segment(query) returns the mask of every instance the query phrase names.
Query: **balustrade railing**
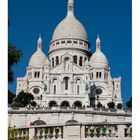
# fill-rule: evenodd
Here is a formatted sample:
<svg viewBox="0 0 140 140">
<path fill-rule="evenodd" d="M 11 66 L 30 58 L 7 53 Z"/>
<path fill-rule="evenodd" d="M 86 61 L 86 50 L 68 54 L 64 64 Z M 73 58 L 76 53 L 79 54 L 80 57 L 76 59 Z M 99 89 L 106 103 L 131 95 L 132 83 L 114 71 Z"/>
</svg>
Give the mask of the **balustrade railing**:
<svg viewBox="0 0 140 140">
<path fill-rule="evenodd" d="M 44 110 L 48 111 L 46 110 L 75 110 L 84 111 L 88 111 L 103 112 L 120 112 L 118 113 L 122 112 L 127 113 L 131 113 L 130 109 L 129 111 L 124 110 L 126 111 L 123 110 L 111 109 L 104 108 L 106 109 L 103 108 L 99 109 L 100 108 L 86 107 L 33 107 L 19 108 L 15 107 L 17 108 L 11 108 L 11 107 L 7 109 L 10 111 L 15 111 L 13 110 L 18 111 L 28 111 L 35 110 L 33 111 L 39 110 L 39 111 Z"/>
<path fill-rule="evenodd" d="M 69 128 L 64 125 L 58 126 L 48 126 L 44 125 L 42 126 L 36 125 L 38 126 L 32 126 L 28 128 L 9 128 L 8 131 L 8 140 L 61 140 L 70 140 L 72 139 L 68 138 L 69 134 L 67 134 L 64 132 L 68 132 L 70 131 L 65 130 L 67 129 L 71 131 L 69 132 L 75 133 L 75 130 L 71 130 L 70 129 L 72 125 L 72 123 Z M 131 140 L 132 136 L 132 125 L 118 125 L 114 124 L 96 125 L 88 125 L 80 124 L 79 130 L 75 129 L 78 131 L 81 132 L 83 132 L 81 139 L 79 136 L 79 140 L 127 140 Z M 77 138 L 76 140 L 78 140 Z"/>
</svg>

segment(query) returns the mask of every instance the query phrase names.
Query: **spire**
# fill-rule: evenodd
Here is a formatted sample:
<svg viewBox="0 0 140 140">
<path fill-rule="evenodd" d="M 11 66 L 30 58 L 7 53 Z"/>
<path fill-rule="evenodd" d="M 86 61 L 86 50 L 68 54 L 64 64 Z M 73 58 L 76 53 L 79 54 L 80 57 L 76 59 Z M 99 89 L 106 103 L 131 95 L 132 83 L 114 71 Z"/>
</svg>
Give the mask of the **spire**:
<svg viewBox="0 0 140 140">
<path fill-rule="evenodd" d="M 42 49 L 42 40 L 41 35 L 39 35 L 38 42 L 38 49 Z"/>
<path fill-rule="evenodd" d="M 101 46 L 101 42 L 99 36 L 100 35 L 97 35 L 96 44 L 96 51 L 99 50 L 100 50 Z"/>
<path fill-rule="evenodd" d="M 68 0 L 68 11 L 67 15 L 73 15 L 74 13 L 74 0 Z"/>
</svg>

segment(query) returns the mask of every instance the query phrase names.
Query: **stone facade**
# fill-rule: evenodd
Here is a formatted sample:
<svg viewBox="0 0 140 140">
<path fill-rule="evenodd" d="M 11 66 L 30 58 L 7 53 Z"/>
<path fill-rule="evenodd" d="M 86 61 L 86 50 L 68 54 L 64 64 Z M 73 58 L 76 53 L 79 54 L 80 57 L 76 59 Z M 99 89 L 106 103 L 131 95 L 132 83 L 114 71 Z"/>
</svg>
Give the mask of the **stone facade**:
<svg viewBox="0 0 140 140">
<path fill-rule="evenodd" d="M 42 50 L 42 40 L 40 35 L 37 44 L 37 49 L 30 59 L 25 76 L 17 78 L 17 83 L 16 94 L 18 95 L 21 90 L 33 94 L 38 106 L 34 108 L 30 107 L 24 108 L 9 108 L 8 113 L 9 127 L 14 129 L 17 128 L 18 132 L 15 137 L 19 139 L 27 137 L 30 140 L 46 139 L 51 140 L 59 139 L 66 140 L 131 140 L 132 134 L 131 113 L 116 109 L 112 110 L 107 109 L 108 102 L 114 102 L 115 104 L 122 103 L 121 92 L 121 77 L 116 78 L 112 78 L 109 64 L 107 58 L 101 50 L 101 41 L 98 35 L 96 41 L 96 50 L 92 55 L 90 51 L 90 43 L 88 39 L 86 31 L 82 24 L 74 17 L 74 0 L 68 0 L 68 12 L 66 18 L 62 21 L 59 24 L 54 31 L 52 39 L 50 42 L 50 48 L 48 54 L 48 59 Z M 97 110 L 97 105 L 100 102 L 104 107 Z"/>
<path fill-rule="evenodd" d="M 118 103 L 122 103 L 121 92 L 121 78 L 112 78 L 108 61 L 106 57 L 101 50 L 101 42 L 99 36 L 97 37 L 96 44 L 96 49 L 95 53 L 91 54 L 90 49 L 90 44 L 88 40 L 86 31 L 82 24 L 75 18 L 74 13 L 74 1 L 68 1 L 68 12 L 66 18 L 61 22 L 59 24 L 54 31 L 52 39 L 50 43 L 50 48 L 48 54 L 48 59 L 42 51 L 42 40 L 40 35 L 38 40 L 36 52 L 31 56 L 29 63 L 27 67 L 27 71 L 25 77 L 17 78 L 17 84 L 16 95 L 22 90 L 33 94 L 37 103 L 40 107 L 59 106 L 81 106 L 79 107 L 88 106 L 96 106 L 99 101 L 103 106 L 107 107 L 107 103 L 113 101 L 117 105 Z"/>
</svg>

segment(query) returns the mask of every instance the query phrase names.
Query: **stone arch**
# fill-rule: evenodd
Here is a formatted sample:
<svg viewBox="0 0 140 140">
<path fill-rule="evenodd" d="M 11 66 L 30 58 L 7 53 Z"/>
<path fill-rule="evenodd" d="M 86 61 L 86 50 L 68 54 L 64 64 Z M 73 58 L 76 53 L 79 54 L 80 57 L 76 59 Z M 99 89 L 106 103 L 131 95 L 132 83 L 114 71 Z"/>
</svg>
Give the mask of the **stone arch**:
<svg viewBox="0 0 140 140">
<path fill-rule="evenodd" d="M 49 102 L 48 105 L 50 107 L 54 107 L 58 106 L 56 101 L 53 100 Z"/>
<path fill-rule="evenodd" d="M 70 103 L 67 101 L 62 101 L 60 105 L 62 107 L 70 107 Z"/>
<path fill-rule="evenodd" d="M 54 75 L 51 79 L 51 83 L 53 83 L 54 80 L 57 80 L 59 83 L 60 81 L 59 77 L 55 76 Z"/>
<path fill-rule="evenodd" d="M 81 101 L 75 101 L 73 104 L 74 107 L 82 107 L 82 105 Z"/>
<path fill-rule="evenodd" d="M 76 83 L 77 80 L 81 80 L 79 81 L 83 82 L 83 78 L 78 76 L 76 78 L 75 76 L 74 82 Z"/>
<path fill-rule="evenodd" d="M 31 125 L 46 125 L 46 123 L 42 120 L 38 120 L 34 121 Z"/>
</svg>

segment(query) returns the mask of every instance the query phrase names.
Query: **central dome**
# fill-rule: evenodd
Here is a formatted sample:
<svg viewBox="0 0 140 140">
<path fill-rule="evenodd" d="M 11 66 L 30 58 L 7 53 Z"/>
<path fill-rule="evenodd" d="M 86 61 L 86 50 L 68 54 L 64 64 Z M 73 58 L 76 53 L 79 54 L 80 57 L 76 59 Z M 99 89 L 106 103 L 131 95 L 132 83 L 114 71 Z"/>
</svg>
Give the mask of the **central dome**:
<svg viewBox="0 0 140 140">
<path fill-rule="evenodd" d="M 67 17 L 59 23 L 54 32 L 52 39 L 52 41 L 60 39 L 68 38 L 72 38 L 76 39 L 85 40 L 87 41 L 87 34 L 83 26 L 74 16 L 75 15 L 67 15 L 69 16 L 65 16 Z"/>
<path fill-rule="evenodd" d="M 61 39 L 65 39 L 69 38 L 82 40 L 87 41 L 88 41 L 87 36 L 86 30 L 85 29 L 81 23 L 75 18 L 74 13 L 74 0 L 68 0 L 68 8 L 67 15 L 64 20 L 61 21 L 56 28 L 53 34 L 52 41 L 58 40 Z"/>
</svg>

